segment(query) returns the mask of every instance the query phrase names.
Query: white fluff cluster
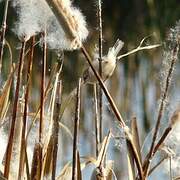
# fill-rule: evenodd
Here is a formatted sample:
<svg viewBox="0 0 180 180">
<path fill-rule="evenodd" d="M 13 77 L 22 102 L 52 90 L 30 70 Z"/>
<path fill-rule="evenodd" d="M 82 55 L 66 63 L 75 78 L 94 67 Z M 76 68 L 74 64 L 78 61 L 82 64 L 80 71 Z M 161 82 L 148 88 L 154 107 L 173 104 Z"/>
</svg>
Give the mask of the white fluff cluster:
<svg viewBox="0 0 180 180">
<path fill-rule="evenodd" d="M 12 2 L 13 6 L 16 10 L 18 15 L 18 21 L 16 22 L 14 32 L 21 38 L 25 36 L 26 37 L 30 37 L 40 32 L 43 32 L 46 27 L 47 36 L 47 40 L 48 48 L 52 49 L 56 49 L 71 50 L 74 48 L 71 43 L 72 43 L 67 37 L 62 27 L 59 23 L 49 7 L 45 0 L 15 0 L 13 1 Z M 76 35 L 82 43 L 86 38 L 88 33 L 88 32 L 85 19 L 81 12 L 77 8 L 73 7 L 71 1 L 69 0 L 63 0 L 63 6 L 68 10 L 71 15 L 76 21 L 77 22 Z"/>
</svg>

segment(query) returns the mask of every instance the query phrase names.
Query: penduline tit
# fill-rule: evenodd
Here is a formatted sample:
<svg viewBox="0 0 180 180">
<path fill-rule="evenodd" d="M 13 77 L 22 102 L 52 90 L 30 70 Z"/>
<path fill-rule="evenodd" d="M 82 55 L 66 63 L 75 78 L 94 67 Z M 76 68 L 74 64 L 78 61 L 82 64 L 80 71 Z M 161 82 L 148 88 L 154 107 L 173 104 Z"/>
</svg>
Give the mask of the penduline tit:
<svg viewBox="0 0 180 180">
<path fill-rule="evenodd" d="M 102 80 L 105 81 L 112 75 L 114 71 L 116 66 L 116 62 L 117 56 L 119 52 L 122 48 L 124 44 L 121 40 L 118 39 L 114 45 L 114 46 L 109 48 L 108 54 L 102 57 Z M 86 69 L 83 74 L 83 84 L 87 83 L 92 84 L 97 83 L 97 80 L 95 76 L 93 71 L 92 71 L 91 67 L 90 67 Z M 99 62 L 98 58 L 93 61 L 93 66 L 98 73 L 99 67 Z"/>
</svg>

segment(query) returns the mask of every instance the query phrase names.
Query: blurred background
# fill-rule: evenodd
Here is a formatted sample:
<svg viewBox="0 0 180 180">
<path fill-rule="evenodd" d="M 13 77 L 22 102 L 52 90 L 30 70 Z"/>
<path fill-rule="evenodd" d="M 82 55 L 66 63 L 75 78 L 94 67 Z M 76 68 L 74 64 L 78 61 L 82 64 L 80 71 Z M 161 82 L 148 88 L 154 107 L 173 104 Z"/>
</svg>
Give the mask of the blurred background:
<svg viewBox="0 0 180 180">
<path fill-rule="evenodd" d="M 141 146 L 146 138 L 148 139 L 145 143 L 144 154 L 146 153 L 146 147 L 150 141 L 151 134 L 149 133 L 153 128 L 156 118 L 157 111 L 164 79 L 163 72 L 163 55 L 164 53 L 163 46 L 155 49 L 141 51 L 120 60 L 112 77 L 106 83 L 106 84 L 118 107 L 125 121 L 129 124 L 132 118 L 136 116 L 140 133 Z M 103 32 L 103 54 L 107 53 L 109 47 L 113 45 L 118 38 L 122 40 L 125 44 L 120 54 L 125 53 L 137 47 L 143 38 L 150 35 L 150 37 L 145 41 L 145 45 L 164 43 L 170 28 L 173 27 L 180 18 L 180 5 L 179 0 L 165 0 L 161 1 L 149 0 L 104 0 L 102 4 Z M 83 93 L 80 133 L 81 132 L 79 147 L 81 156 L 90 156 L 95 155 L 94 146 L 95 139 L 94 130 L 94 120 L 93 89 L 89 84 L 82 89 Z M 103 122 L 104 136 L 111 127 L 115 135 L 120 138 L 114 138 L 109 149 L 108 159 L 116 159 L 115 164 L 115 173 L 119 179 L 126 179 L 127 173 L 123 151 L 123 142 L 121 142 L 121 133 L 108 103 L 105 97 L 103 99 Z M 65 59 L 62 74 L 64 98 L 77 85 L 78 78 L 81 77 L 83 70 L 88 66 L 80 50 L 73 52 L 64 52 Z M 80 8 L 85 16 L 88 25 L 89 33 L 88 39 L 86 40 L 85 44 L 92 57 L 95 49 L 98 44 L 97 13 L 97 4 L 95 0 L 90 1 L 74 0 L 73 3 Z M 165 127 L 169 117 L 177 107 L 180 102 L 180 64 L 178 60 L 176 67 L 171 88 L 170 89 L 170 95 L 167 104 L 166 113 L 164 117 L 162 127 Z M 41 47 L 36 47 L 35 56 L 33 67 L 30 110 L 34 112 L 38 106 L 39 102 L 40 75 L 41 61 Z M 11 46 L 13 54 L 13 61 L 17 62 L 19 54 L 20 45 L 20 41 L 13 32 L 14 25 L 17 19 L 17 15 L 14 9 L 10 6 L 8 13 L 8 23 L 6 38 Z M 59 155 L 60 159 L 59 168 L 63 167 L 66 162 L 71 159 L 72 140 L 66 132 L 61 130 L 60 145 Z M 73 103 L 66 111 L 62 121 L 73 133 L 74 106 Z M 6 48 L 5 49 L 1 81 L 1 87 L 8 74 L 10 65 L 9 54 Z M 57 52 L 50 50 L 48 51 L 47 80 L 53 66 L 57 59 Z M 152 173 L 151 179 L 161 178 L 168 179 L 167 170 Z M 3 15 L 4 1 L 0 2 L 0 22 L 2 22 Z M 90 174 L 90 170 L 85 170 L 84 175 Z"/>
</svg>

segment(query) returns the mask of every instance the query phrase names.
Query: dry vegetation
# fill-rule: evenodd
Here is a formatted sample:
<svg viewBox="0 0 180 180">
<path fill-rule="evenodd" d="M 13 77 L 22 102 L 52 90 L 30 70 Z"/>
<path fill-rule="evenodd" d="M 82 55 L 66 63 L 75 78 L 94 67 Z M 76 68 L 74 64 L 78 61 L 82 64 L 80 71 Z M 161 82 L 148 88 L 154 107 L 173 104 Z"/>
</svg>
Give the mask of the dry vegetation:
<svg viewBox="0 0 180 180">
<path fill-rule="evenodd" d="M 139 136 L 139 130 L 137 121 L 135 117 L 131 120 L 130 127 L 126 122 L 106 86 L 103 77 L 103 60 L 106 58 L 103 55 L 103 35 L 101 5 L 101 1 L 99 0 L 97 4 L 97 13 L 99 37 L 98 41 L 99 49 L 97 56 L 99 60 L 99 68 L 95 67 L 84 43 L 88 33 L 85 20 L 81 12 L 72 5 L 70 1 L 58 0 L 43 0 L 36 2 L 35 0 L 31 2 L 21 0 L 12 2 L 17 11 L 19 11 L 19 21 L 16 25 L 15 32 L 21 40 L 21 46 L 18 63 L 14 63 L 13 60 L 11 47 L 6 39 L 7 16 L 8 8 L 10 1 L 6 0 L 4 10 L 4 16 L 1 29 L 0 52 L 0 79 L 1 83 L 0 102 L 0 128 L 5 129 L 8 135 L 7 141 L 2 138 L 7 137 L 2 132 L 0 139 L 2 145 L 7 144 L 7 147 L 3 147 L 1 152 L 0 179 L 33 179 L 81 180 L 83 172 L 90 164 L 94 165 L 91 174 L 87 179 L 111 180 L 116 179 L 121 179 L 115 173 L 114 168 L 121 168 L 121 162 L 119 162 L 119 167 L 113 167 L 113 163 L 116 159 L 111 159 L 107 156 L 108 148 L 112 140 L 116 138 L 113 131 L 103 124 L 103 102 L 103 95 L 105 96 L 117 122 L 116 126 L 120 129 L 122 136 L 119 141 L 122 141 L 128 172 L 127 179 L 134 180 L 144 180 L 155 171 L 158 171 L 158 167 L 166 161 L 170 160 L 170 168 L 169 175 L 171 179 L 179 179 L 178 175 L 174 176 L 172 173 L 172 161 L 173 157 L 180 158 L 175 150 L 179 148 L 179 144 L 174 142 L 174 150 L 169 144 L 173 141 L 178 132 L 180 124 L 180 109 L 174 110 L 173 115 L 169 119 L 169 123 L 160 132 L 161 122 L 165 111 L 173 74 L 176 63 L 178 59 L 180 40 L 180 21 L 172 28 L 164 45 L 164 61 L 167 63 L 164 78 L 155 127 L 152 132 L 152 139 L 148 145 L 148 151 L 145 156 L 141 148 L 141 140 Z M 83 79 L 79 78 L 77 88 L 67 97 L 63 97 L 63 91 L 62 70 L 64 62 L 63 51 L 71 51 L 76 50 L 81 52 L 87 61 L 96 80 L 94 84 L 94 103 L 93 107 L 94 115 L 94 129 L 91 131 L 95 132 L 94 141 L 94 155 L 88 156 L 81 155 L 79 148 L 79 139 L 81 127 L 81 114 L 85 110 L 81 105 L 82 99 L 83 83 Z M 31 96 L 30 92 L 33 85 L 32 80 L 32 72 L 34 56 L 34 52 L 39 42 L 42 49 L 42 55 L 40 86 L 39 92 L 40 96 L 40 101 L 36 112 L 31 112 Z M 66 150 L 72 159 L 63 166 L 59 173 L 59 168 L 61 161 L 61 157 L 58 157 L 58 151 L 64 148 L 60 143 L 60 131 L 67 134 L 72 137 L 72 150 Z M 61 120 L 66 109 L 71 108 L 70 102 L 73 98 L 74 102 L 73 133 Z M 115 57 L 118 60 L 142 50 L 147 50 L 158 48 L 161 44 L 145 45 L 145 41 L 150 37 L 145 37 L 140 43 L 138 47 L 129 52 Z M 57 60 L 47 79 L 47 50 L 54 49 L 59 50 Z M 11 63 L 7 80 L 2 77 L 3 52 L 4 48 L 7 48 L 10 54 Z M 157 152 L 161 154 L 161 159 L 156 159 Z M 104 136 L 103 129 L 108 129 L 108 133 Z M 36 6 L 39 10 L 38 15 L 33 8 Z M 26 22 L 32 18 L 32 22 Z M 52 41 L 58 38 L 58 42 Z M 156 163 L 152 165 L 153 159 Z M 39 17 L 33 19 L 33 16 Z"/>
</svg>

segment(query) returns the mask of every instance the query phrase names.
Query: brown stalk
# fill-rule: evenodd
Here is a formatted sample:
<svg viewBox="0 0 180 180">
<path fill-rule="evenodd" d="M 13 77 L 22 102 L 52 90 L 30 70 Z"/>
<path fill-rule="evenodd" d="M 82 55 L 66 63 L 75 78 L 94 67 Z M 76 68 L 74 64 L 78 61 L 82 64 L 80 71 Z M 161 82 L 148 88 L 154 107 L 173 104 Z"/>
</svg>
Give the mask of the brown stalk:
<svg viewBox="0 0 180 180">
<path fill-rule="evenodd" d="M 106 87 L 103 82 L 100 76 L 93 66 L 92 63 L 91 57 L 89 55 L 84 46 L 82 46 L 81 50 L 89 64 L 97 79 L 100 85 L 100 86 L 109 102 L 114 113 L 121 127 L 124 128 L 126 126 L 124 121 L 118 109 L 117 110 L 117 105 L 116 107 L 115 103 Z"/>
<path fill-rule="evenodd" d="M 82 176 L 81 167 L 81 163 L 80 158 L 79 151 L 77 151 L 77 180 L 82 180 Z"/>
<path fill-rule="evenodd" d="M 51 85 L 52 85 L 52 81 L 54 77 L 54 75 L 57 70 L 57 66 L 56 64 L 52 70 L 52 73 L 51 74 L 46 88 L 44 94 L 44 101 L 45 101 L 49 93 L 52 88 Z M 28 130 L 27 129 L 26 140 L 27 142 L 27 139 L 31 130 L 33 126 L 40 111 L 41 105 L 38 106 L 40 107 L 38 107 L 36 112 L 32 120 L 32 122 Z"/>
<path fill-rule="evenodd" d="M 53 123 L 53 150 L 52 167 L 52 180 L 55 180 L 56 170 L 57 157 L 58 147 L 58 142 L 59 126 L 60 110 L 62 98 L 62 81 L 59 80 L 58 84 L 57 85 L 56 98 L 56 102 L 54 112 L 55 110 L 54 114 Z"/>
<path fill-rule="evenodd" d="M 17 80 L 15 92 L 14 102 L 13 106 L 12 119 L 10 131 L 7 147 L 6 153 L 5 164 L 4 174 L 5 178 L 8 178 L 9 175 L 10 165 L 12 150 L 13 141 L 14 137 L 15 125 L 17 112 L 18 104 L 19 94 L 21 83 L 22 75 L 22 71 L 24 58 L 24 54 L 25 50 L 26 41 L 25 38 L 22 42 L 22 45 L 20 54 L 18 70 Z"/>
<path fill-rule="evenodd" d="M 81 90 L 81 77 L 78 82 L 77 92 L 76 99 L 76 107 L 75 114 L 74 127 L 74 131 L 73 146 L 73 155 L 72 170 L 72 180 L 76 180 L 78 175 L 77 168 L 77 154 L 78 150 L 77 149 L 78 141 L 79 129 L 80 113 L 80 104 L 81 96 L 80 98 Z"/>
<path fill-rule="evenodd" d="M 44 116 L 44 105 L 45 89 L 45 83 L 46 67 L 47 51 L 46 34 L 45 30 L 42 34 L 43 38 L 43 56 L 42 63 L 41 80 L 41 90 L 40 107 L 40 114 L 39 131 L 39 146 L 42 146 L 43 132 L 43 128 L 44 130 L 43 126 Z M 42 171 L 42 160 L 41 158 L 40 161 L 40 174 Z M 42 158 L 42 154 L 39 156 Z M 42 151 L 40 152 L 42 153 Z"/>
<path fill-rule="evenodd" d="M 102 30 L 102 8 L 101 4 L 102 4 L 101 0 L 98 0 L 98 22 L 99 38 L 99 74 L 101 78 L 102 76 L 102 58 L 103 48 L 102 43 L 103 39 Z M 102 99 L 102 91 L 100 87 L 99 90 L 99 132 L 100 142 L 102 142 L 102 137 L 103 133 L 102 128 L 103 130 L 102 123 L 103 120 L 102 117 L 103 119 L 102 114 L 103 116 L 102 112 L 103 110 Z"/>
<path fill-rule="evenodd" d="M 154 155 L 155 142 L 156 142 L 157 137 L 160 126 L 161 121 L 163 114 L 166 102 L 166 99 L 168 95 L 168 91 L 170 86 L 172 76 L 174 67 L 177 60 L 178 53 L 179 49 L 179 44 L 177 43 L 171 52 L 172 53 L 171 62 L 166 79 L 165 84 L 164 93 L 163 91 L 162 99 L 161 101 L 159 110 L 156 124 L 151 145 L 150 150 L 147 156 L 148 157 L 145 161 L 143 165 L 144 175 L 147 176 L 151 160 Z"/>
<path fill-rule="evenodd" d="M 120 127 L 124 128 L 124 131 L 126 126 L 126 125 L 120 113 L 117 108 L 117 107 L 114 102 L 114 101 L 111 96 L 103 82 L 101 78 L 93 66 L 92 63 L 91 59 L 89 55 L 84 46 L 82 46 L 81 49 L 89 64 L 97 79 L 98 80 L 101 87 L 105 95 L 108 100 L 115 115 L 119 123 Z M 135 146 L 132 141 L 132 139 L 130 133 L 127 133 L 127 131 L 125 131 L 126 137 L 127 142 L 132 149 L 133 154 L 135 159 L 135 162 L 137 166 L 140 177 L 143 177 L 143 174 L 140 160 Z"/>
<path fill-rule="evenodd" d="M 136 165 L 138 172 L 139 178 L 142 180 L 144 179 L 143 170 L 142 166 L 141 161 L 136 148 L 134 143 L 133 142 L 132 135 L 128 133 L 130 133 L 128 129 L 126 131 L 125 129 L 126 140 L 127 146 L 131 153 L 136 164 Z"/>
<path fill-rule="evenodd" d="M 9 2 L 9 0 L 6 0 L 5 2 L 4 13 L 2 25 L 1 31 L 0 42 L 0 73 L 1 75 L 2 64 L 3 52 L 5 41 L 5 36 L 7 24 L 7 17 Z"/>
<path fill-rule="evenodd" d="M 36 142 L 34 149 L 33 156 L 31 172 L 31 180 L 40 180 L 41 178 L 41 166 L 42 152 L 42 148 L 41 144 L 37 143 Z"/>
<path fill-rule="evenodd" d="M 43 34 L 42 32 L 43 40 L 43 54 L 42 65 L 41 80 L 41 93 L 40 108 L 40 118 L 39 133 L 39 142 L 41 145 L 42 141 L 43 131 L 43 127 L 44 111 L 44 103 L 45 87 L 45 83 L 46 67 L 47 51 L 46 36 L 46 32 L 44 32 Z"/>
<path fill-rule="evenodd" d="M 172 127 L 170 126 L 166 128 L 163 134 L 157 143 L 154 148 L 153 154 L 155 154 L 158 150 L 159 148 L 163 143 L 171 131 L 172 129 Z"/>
<path fill-rule="evenodd" d="M 97 94 L 97 87 L 95 83 L 94 88 L 94 102 L 95 106 L 94 104 L 95 110 L 94 108 L 95 114 L 95 135 L 96 145 L 95 143 L 96 149 L 96 159 L 98 156 L 100 142 L 99 139 L 99 133 L 98 135 L 99 130 L 99 126 L 98 121 L 99 123 L 98 118 L 98 109 Z"/>
<path fill-rule="evenodd" d="M 31 44 L 30 55 L 28 65 L 27 79 L 27 83 L 25 95 L 25 101 L 23 117 L 23 124 L 21 138 L 21 148 L 20 153 L 19 168 L 18 179 L 20 180 L 22 177 L 24 173 L 24 169 L 25 155 L 26 142 L 25 139 L 26 127 L 28 108 L 29 94 L 30 84 L 30 80 L 32 68 L 33 59 L 34 53 L 34 49 L 33 45 L 35 41 L 35 37 L 33 36 L 31 39 Z"/>
</svg>

